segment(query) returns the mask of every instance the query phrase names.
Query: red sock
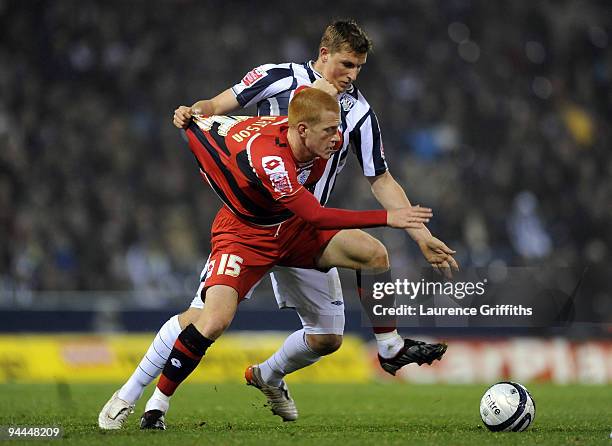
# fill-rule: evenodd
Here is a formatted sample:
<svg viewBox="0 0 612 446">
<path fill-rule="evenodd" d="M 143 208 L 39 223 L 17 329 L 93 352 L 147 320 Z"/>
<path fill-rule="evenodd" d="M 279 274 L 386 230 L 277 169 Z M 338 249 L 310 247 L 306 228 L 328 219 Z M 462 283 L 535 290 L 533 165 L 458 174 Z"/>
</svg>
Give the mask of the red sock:
<svg viewBox="0 0 612 446">
<path fill-rule="evenodd" d="M 205 337 L 197 330 L 193 324 L 189 324 L 180 334 L 177 339 L 167 360 L 157 385 L 158 389 L 167 396 L 171 396 L 182 381 L 186 379 L 197 366 L 204 355 L 207 349 L 214 341 Z"/>
<path fill-rule="evenodd" d="M 373 284 L 378 282 L 385 283 L 391 283 L 392 281 L 390 270 L 380 273 L 374 273 L 358 270 L 356 270 L 357 280 L 357 288 L 363 310 L 365 311 L 372 325 L 372 329 L 375 334 L 388 333 L 397 329 L 397 316 L 375 316 L 373 309 L 374 305 L 381 305 L 386 308 L 390 308 L 395 306 L 395 294 L 384 294 L 380 300 L 373 297 Z"/>
</svg>

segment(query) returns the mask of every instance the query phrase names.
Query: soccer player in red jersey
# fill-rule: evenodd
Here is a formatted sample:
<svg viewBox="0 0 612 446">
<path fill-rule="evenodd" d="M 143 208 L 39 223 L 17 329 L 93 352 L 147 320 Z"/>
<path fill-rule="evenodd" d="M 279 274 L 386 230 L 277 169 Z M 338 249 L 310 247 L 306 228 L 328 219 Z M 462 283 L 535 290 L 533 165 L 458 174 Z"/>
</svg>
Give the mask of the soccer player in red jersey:
<svg viewBox="0 0 612 446">
<path fill-rule="evenodd" d="M 330 156 L 338 150 L 341 139 L 338 133 L 339 119 L 338 104 L 329 94 L 316 89 L 309 89 L 296 95 L 289 109 L 289 117 L 232 117 L 226 116 L 196 117 L 187 130 L 190 147 L 196 157 L 202 175 L 224 203 L 213 225 L 213 246 L 202 285 L 203 290 L 217 284 L 232 285 L 241 300 L 273 265 L 328 269 L 332 266 L 318 264 L 316 258 L 329 241 L 333 247 L 339 242 L 333 241 L 339 229 L 384 226 L 405 228 L 418 226 L 429 218 L 431 210 L 418 207 L 409 207 L 396 210 L 350 211 L 323 207 L 307 189 L 319 179 Z M 349 242 L 343 242 L 343 250 L 351 249 L 351 257 L 361 259 L 347 266 L 355 269 L 372 257 L 367 249 L 357 250 L 357 246 L 367 247 L 374 239 L 365 233 L 354 231 L 337 237 L 352 237 Z M 326 107 L 321 111 L 321 103 Z"/>
<path fill-rule="evenodd" d="M 256 105 L 259 115 L 286 115 L 290 98 L 301 85 L 312 85 L 327 89 L 331 86 L 341 107 L 340 128 L 343 136 L 340 149 L 332 153 L 320 180 L 307 186 L 323 206 L 332 192 L 336 178 L 342 169 L 350 152 L 355 153 L 375 197 L 387 211 L 411 205 L 404 191 L 387 168 L 377 117 L 355 82 L 367 59 L 372 44 L 360 27 L 352 21 L 339 21 L 328 25 L 322 37 L 317 60 L 303 63 L 266 64 L 252 70 L 238 83 L 211 99 L 196 102 L 193 106 L 179 106 L 172 119 L 176 127 L 186 129 L 194 114 L 211 115 L 224 115 L 237 108 Z M 328 272 L 277 265 L 270 274 L 275 295 L 280 308 L 294 308 L 301 320 L 304 328 L 290 335 L 282 346 L 272 357 L 255 367 L 256 372 L 261 374 L 262 392 L 280 390 L 284 375 L 315 362 L 322 356 L 332 353 L 341 346 L 344 327 L 343 295 L 337 270 L 333 267 Z M 100 412 L 99 423 L 102 428 L 119 429 L 125 418 L 120 416 L 139 399 L 146 385 L 158 376 L 174 342 L 183 328 L 198 317 L 204 303 L 197 293 L 188 311 L 169 319 L 160 329 L 144 357 L 130 378 L 113 398 L 115 403 Z M 372 327 L 377 341 L 380 365 L 392 375 L 403 366 L 414 362 L 420 365 L 441 358 L 447 347 L 443 344 L 433 344 L 402 338 L 392 324 Z M 428 231 L 424 224 L 419 227 L 406 229 L 430 264 L 447 272 L 457 267 L 452 250 Z M 358 289 L 365 308 L 371 298 L 365 290 Z M 160 404 L 153 398 L 147 404 L 145 411 L 156 409 Z M 388 281 L 390 272 L 386 271 L 375 281 Z M 268 397 L 274 410 L 276 399 Z M 286 419 L 281 408 L 275 412 Z"/>
<path fill-rule="evenodd" d="M 306 187 L 319 179 L 330 156 L 339 149 L 341 138 L 338 132 L 340 121 L 338 102 L 331 95 L 314 88 L 307 88 L 296 94 L 290 104 L 288 117 L 196 117 L 187 130 L 189 145 L 197 160 L 201 174 L 225 204 L 216 216 L 212 230 L 212 250 L 207 265 L 207 271 L 199 291 L 205 304 L 197 319 L 180 333 L 172 348 L 155 391 L 157 401 L 167 401 L 179 385 L 197 366 L 207 350 L 231 323 L 239 302 L 245 298 L 252 287 L 275 265 L 326 270 L 336 267 L 385 271 L 389 268 L 387 252 L 381 243 L 365 232 L 353 228 L 384 226 L 400 228 L 418 228 L 432 216 L 431 209 L 411 206 L 392 210 L 350 211 L 323 207 Z M 297 411 L 283 381 L 277 392 L 284 401 L 284 419 L 297 419 Z M 144 420 L 164 427 L 163 408 L 147 411 Z M 249 383 L 263 389 L 258 369 L 250 367 L 246 376 Z"/>
</svg>

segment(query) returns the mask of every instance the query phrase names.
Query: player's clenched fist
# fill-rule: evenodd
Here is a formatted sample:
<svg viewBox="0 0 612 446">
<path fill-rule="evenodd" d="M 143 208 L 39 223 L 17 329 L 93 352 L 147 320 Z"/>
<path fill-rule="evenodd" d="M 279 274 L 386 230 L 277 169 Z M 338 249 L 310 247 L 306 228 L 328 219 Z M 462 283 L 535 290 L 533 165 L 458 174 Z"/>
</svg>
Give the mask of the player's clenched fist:
<svg viewBox="0 0 612 446">
<path fill-rule="evenodd" d="M 174 111 L 173 122 L 176 127 L 180 129 L 184 129 L 188 127 L 190 121 L 193 113 L 191 107 L 185 106 L 180 106 Z"/>
<path fill-rule="evenodd" d="M 323 78 L 318 78 L 312 85 L 313 88 L 316 88 L 325 92 L 334 97 L 336 97 L 338 93 L 338 92 L 335 86 L 325 79 Z"/>
<path fill-rule="evenodd" d="M 422 224 L 427 223 L 433 214 L 431 209 L 418 206 L 409 207 L 391 210 L 387 211 L 387 226 L 398 228 L 414 228 L 416 229 L 421 228 Z"/>
</svg>

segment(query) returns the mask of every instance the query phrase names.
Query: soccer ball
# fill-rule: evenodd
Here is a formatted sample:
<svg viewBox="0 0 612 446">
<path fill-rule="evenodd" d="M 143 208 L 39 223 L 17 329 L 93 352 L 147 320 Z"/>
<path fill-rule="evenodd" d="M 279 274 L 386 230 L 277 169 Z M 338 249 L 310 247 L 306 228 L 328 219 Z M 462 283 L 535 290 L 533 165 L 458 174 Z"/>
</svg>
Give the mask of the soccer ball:
<svg viewBox="0 0 612 446">
<path fill-rule="evenodd" d="M 480 403 L 480 414 L 483 422 L 488 429 L 495 432 L 502 431 L 522 431 L 528 428 L 535 418 L 535 403 L 529 392 L 523 385 L 513 382 L 500 382 L 490 387 L 483 396 Z"/>
</svg>

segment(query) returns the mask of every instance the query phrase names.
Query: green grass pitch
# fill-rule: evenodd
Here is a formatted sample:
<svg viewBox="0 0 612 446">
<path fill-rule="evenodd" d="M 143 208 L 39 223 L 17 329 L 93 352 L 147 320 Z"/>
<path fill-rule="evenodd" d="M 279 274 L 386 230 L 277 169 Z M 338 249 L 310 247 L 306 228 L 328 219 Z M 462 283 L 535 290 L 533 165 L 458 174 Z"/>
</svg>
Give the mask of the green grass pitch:
<svg viewBox="0 0 612 446">
<path fill-rule="evenodd" d="M 343 445 L 347 444 L 398 445 L 527 445 L 539 444 L 562 445 L 611 445 L 610 434 L 612 427 L 612 386 L 575 386 L 533 385 L 528 386 L 536 402 L 536 418 L 529 430 L 521 433 L 490 433 L 481 423 L 478 412 L 479 400 L 487 386 L 433 385 L 412 385 L 399 383 L 335 385 L 331 384 L 292 384 L 291 389 L 300 411 L 298 422 L 284 423 L 264 406 L 264 397 L 256 389 L 237 384 L 186 384 L 177 392 L 167 417 L 168 431 L 140 431 L 137 426 L 149 390 L 137 405 L 136 412 L 128 419 L 126 428 L 117 432 L 100 432 L 97 427 L 97 413 L 117 386 L 113 385 L 57 384 L 0 384 L 0 425 L 58 425 L 64 428 L 64 438 L 55 440 L 18 440 L 0 443 L 8 444 L 95 445 L 226 445 Z"/>
</svg>

